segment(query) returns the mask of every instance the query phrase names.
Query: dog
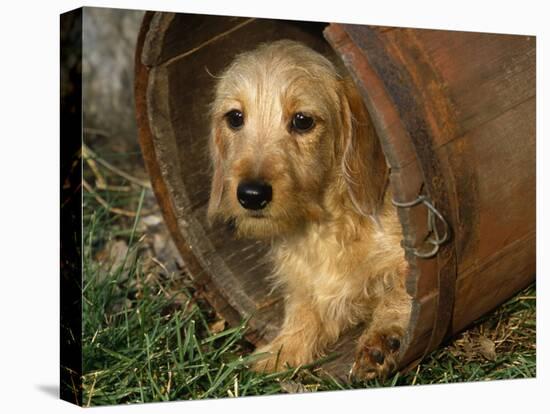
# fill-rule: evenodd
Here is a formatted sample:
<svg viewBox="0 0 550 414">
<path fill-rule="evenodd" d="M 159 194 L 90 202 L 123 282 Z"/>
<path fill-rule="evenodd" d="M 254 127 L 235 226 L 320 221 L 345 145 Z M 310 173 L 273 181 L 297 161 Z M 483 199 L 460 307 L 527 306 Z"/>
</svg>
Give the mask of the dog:
<svg viewBox="0 0 550 414">
<path fill-rule="evenodd" d="M 272 342 L 256 351 L 262 357 L 252 369 L 269 372 L 311 363 L 328 351 L 343 332 L 359 324 L 366 326 L 357 343 L 352 375 L 362 379 L 383 378 L 395 371 L 404 348 L 411 309 L 411 298 L 404 287 L 408 266 L 401 247 L 402 231 L 388 185 L 389 171 L 378 139 L 366 108 L 353 82 L 337 64 L 303 44 L 288 39 L 259 45 L 257 49 L 239 54 L 217 79 L 210 115 L 211 119 L 210 153 L 213 171 L 207 218 L 212 223 L 218 220 L 232 223 L 238 237 L 267 239 L 271 244 L 270 257 L 273 263 L 273 283 L 284 291 L 285 315 L 280 331 Z"/>
</svg>

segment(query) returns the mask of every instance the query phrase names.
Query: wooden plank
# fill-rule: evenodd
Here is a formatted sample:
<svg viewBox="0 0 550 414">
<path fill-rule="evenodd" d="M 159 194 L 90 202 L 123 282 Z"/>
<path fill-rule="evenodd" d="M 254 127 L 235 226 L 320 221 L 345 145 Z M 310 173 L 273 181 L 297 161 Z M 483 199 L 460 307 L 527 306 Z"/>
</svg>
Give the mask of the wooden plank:
<svg viewBox="0 0 550 414">
<path fill-rule="evenodd" d="M 447 89 L 456 111 L 459 128 L 458 135 L 462 135 L 507 111 L 523 101 L 535 96 L 536 41 L 534 36 L 496 34 L 461 32 L 459 36 L 454 31 L 416 31 L 417 37 L 437 71 L 445 81 Z"/>
<path fill-rule="evenodd" d="M 454 226 L 459 262 L 459 274 L 526 234 L 536 230 L 536 213 L 535 116 L 535 99 L 529 100 L 503 113 L 442 148 L 445 155 L 448 179 L 454 181 L 457 192 L 456 196 L 460 201 Z"/>
<path fill-rule="evenodd" d="M 531 233 L 523 239 L 511 244 L 505 249 L 499 250 L 491 257 L 462 273 L 457 280 L 457 287 L 455 309 L 452 322 L 451 333 L 456 334 L 476 320 L 499 305 L 530 284 L 535 281 L 536 262 L 534 253 L 536 240 L 535 234 Z M 417 298 L 419 303 L 418 310 L 417 323 L 411 336 L 412 340 L 403 361 L 404 365 L 411 362 L 423 353 L 430 334 L 432 326 L 430 320 L 435 309 L 436 291 L 432 294 Z"/>
</svg>

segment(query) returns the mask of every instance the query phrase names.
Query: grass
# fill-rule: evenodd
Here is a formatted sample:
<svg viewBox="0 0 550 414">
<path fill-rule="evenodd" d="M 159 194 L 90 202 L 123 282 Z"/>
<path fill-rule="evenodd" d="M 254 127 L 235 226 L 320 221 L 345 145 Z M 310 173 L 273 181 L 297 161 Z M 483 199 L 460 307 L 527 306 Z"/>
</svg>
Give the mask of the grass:
<svg viewBox="0 0 550 414">
<path fill-rule="evenodd" d="M 338 390 L 369 387 L 429 384 L 534 377 L 536 373 L 535 318 L 536 293 L 534 286 L 528 288 L 443 347 L 428 355 L 422 363 L 409 372 L 397 374 L 384 382 L 374 381 L 345 384 L 333 378 L 321 377 L 313 367 L 265 375 L 250 372 L 246 367 L 252 360 L 252 346 L 244 339 L 246 320 L 240 326 L 228 328 L 211 307 L 198 296 L 188 278 L 178 272 L 171 272 L 150 254 L 146 232 L 140 222 L 140 217 L 150 196 L 149 191 L 106 171 L 102 171 L 103 179 L 125 190 L 95 189 L 84 194 L 83 369 L 84 406 L 128 403 L 264 395 L 281 393 Z M 135 217 L 113 213 L 117 209 L 135 212 Z M 94 178 L 90 171 L 84 171 L 89 183 Z"/>
</svg>

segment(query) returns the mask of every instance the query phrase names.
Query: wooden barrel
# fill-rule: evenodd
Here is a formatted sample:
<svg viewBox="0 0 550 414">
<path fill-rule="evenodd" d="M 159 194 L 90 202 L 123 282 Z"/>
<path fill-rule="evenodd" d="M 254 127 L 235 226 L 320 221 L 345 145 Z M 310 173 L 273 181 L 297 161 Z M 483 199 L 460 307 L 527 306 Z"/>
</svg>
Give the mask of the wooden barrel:
<svg viewBox="0 0 550 414">
<path fill-rule="evenodd" d="M 535 37 L 525 36 L 365 26 L 168 13 L 147 13 L 143 22 L 136 52 L 136 97 L 140 142 L 151 180 L 167 224 L 193 280 L 217 311 L 232 325 L 250 317 L 248 338 L 257 345 L 274 338 L 284 313 L 280 292 L 271 292 L 266 277 L 271 269 L 265 258 L 267 247 L 261 242 L 237 240 L 224 226 L 208 227 L 206 216 L 211 171 L 207 148 L 208 130 L 208 105 L 213 95 L 214 79 L 239 52 L 252 49 L 261 42 L 287 38 L 301 41 L 318 51 L 344 62 L 364 99 L 373 120 L 391 170 L 390 181 L 403 229 L 403 251 L 411 266 L 407 287 L 414 299 L 408 334 L 409 342 L 402 364 L 410 363 L 438 345 L 445 337 L 462 329 L 535 280 Z M 343 356 L 327 368 L 335 373 L 347 372 L 353 356 L 354 331 L 343 338 L 336 348 Z"/>
</svg>

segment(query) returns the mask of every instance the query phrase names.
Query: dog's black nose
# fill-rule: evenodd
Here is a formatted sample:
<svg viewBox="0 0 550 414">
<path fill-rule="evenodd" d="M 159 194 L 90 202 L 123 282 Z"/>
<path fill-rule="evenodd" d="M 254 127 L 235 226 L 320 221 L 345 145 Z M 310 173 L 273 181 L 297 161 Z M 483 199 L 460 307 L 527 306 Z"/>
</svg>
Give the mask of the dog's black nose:
<svg viewBox="0 0 550 414">
<path fill-rule="evenodd" d="M 272 187 L 267 183 L 259 181 L 244 181 L 239 184 L 237 190 L 237 197 L 240 204 L 245 208 L 251 210 L 259 210 L 265 208 L 272 199 Z"/>
</svg>

